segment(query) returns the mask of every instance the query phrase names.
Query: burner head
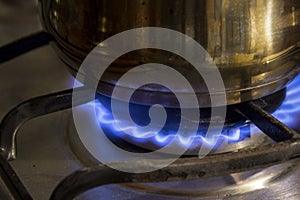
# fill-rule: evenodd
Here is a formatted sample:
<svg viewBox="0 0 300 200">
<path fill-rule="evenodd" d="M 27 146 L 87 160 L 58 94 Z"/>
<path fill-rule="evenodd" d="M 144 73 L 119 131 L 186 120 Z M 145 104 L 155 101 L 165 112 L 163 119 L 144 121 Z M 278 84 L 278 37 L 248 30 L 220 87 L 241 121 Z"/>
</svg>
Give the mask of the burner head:
<svg viewBox="0 0 300 200">
<path fill-rule="evenodd" d="M 236 111 L 235 105 L 231 105 L 227 106 L 227 113 L 224 127 L 222 133 L 217 142 L 213 147 L 212 144 L 205 136 L 210 120 L 212 123 L 219 118 L 216 116 L 211 119 L 211 115 L 210 108 L 206 108 L 200 109 L 200 118 L 201 118 L 197 134 L 195 138 L 182 138 L 178 142 L 178 148 L 185 148 L 186 140 L 193 139 L 193 143 L 188 149 L 185 154 L 186 156 L 191 155 L 197 155 L 201 146 L 204 145 L 213 149 L 210 154 L 228 152 L 243 148 L 254 147 L 270 141 L 265 135 L 257 131 L 253 131 L 251 127 L 251 122 L 248 121 Z M 96 102 L 96 112 L 98 115 L 98 120 L 107 137 L 117 146 L 131 152 L 149 152 L 157 150 L 168 144 L 175 136 L 180 120 L 180 116 L 181 110 L 173 108 L 165 108 L 167 115 L 167 119 L 165 125 L 159 133 L 151 137 L 143 137 L 142 133 L 138 133 L 134 127 L 128 126 L 125 119 L 121 124 L 121 128 L 115 126 L 114 119 L 110 109 L 110 105 L 111 99 L 105 96 L 100 96 Z M 88 163 L 96 163 L 95 159 L 90 155 L 81 142 L 77 134 L 73 123 L 70 123 L 68 133 L 69 135 L 68 140 L 73 150 L 78 157 Z M 272 113 L 279 107 L 285 98 L 286 89 L 284 89 L 271 95 L 254 101 L 257 103 L 268 112 Z M 129 108 L 132 119 L 137 125 L 147 125 L 151 119 L 148 114 L 150 106 L 131 104 L 130 103 Z M 124 108 L 125 104 L 120 101 L 120 109 Z M 130 132 L 131 134 L 124 133 L 121 129 Z M 118 119 L 118 121 L 122 121 L 122 119 Z"/>
<path fill-rule="evenodd" d="M 113 119 L 110 108 L 110 99 L 103 96 L 99 99 L 99 103 L 97 106 L 98 112 L 106 113 L 104 118 L 99 117 L 99 121 L 107 136 L 116 145 L 124 149 L 135 152 L 147 152 L 159 149 L 166 145 L 174 138 L 180 122 L 181 110 L 183 109 L 169 108 L 165 108 L 167 115 L 167 119 L 165 125 L 159 133 L 153 137 L 145 139 L 143 139 L 142 134 L 136 132 L 135 127 L 120 127 L 132 132 L 131 136 L 122 132 L 122 131 L 112 127 L 114 123 L 107 123 L 109 119 Z M 236 105 L 229 105 L 227 108 L 227 113 L 220 141 L 218 143 L 213 149 L 219 151 L 229 151 L 227 150 L 229 146 L 234 146 L 248 138 L 253 137 L 250 128 L 251 123 L 238 113 L 236 109 Z M 199 146 L 204 145 L 210 146 L 210 141 L 205 139 L 207 130 L 210 123 L 215 124 L 220 117 L 216 116 L 211 116 L 211 108 L 200 108 L 200 121 L 198 128 L 197 135 L 191 147 L 187 150 L 186 154 L 196 154 L 199 150 Z M 286 89 L 284 89 L 269 96 L 254 101 L 257 103 L 266 111 L 272 113 L 279 107 L 285 98 Z M 148 114 L 151 106 L 138 105 L 136 104 L 130 104 L 129 108 L 132 119 L 137 125 L 147 125 L 151 120 Z M 184 142 L 187 138 L 183 138 L 179 145 L 185 145 Z M 221 147 L 224 142 L 228 144 L 224 150 Z M 126 105 L 120 102 L 120 108 L 125 108 Z M 126 126 L 126 121 L 125 119 L 121 126 Z M 103 116 L 101 113 L 99 116 Z"/>
</svg>

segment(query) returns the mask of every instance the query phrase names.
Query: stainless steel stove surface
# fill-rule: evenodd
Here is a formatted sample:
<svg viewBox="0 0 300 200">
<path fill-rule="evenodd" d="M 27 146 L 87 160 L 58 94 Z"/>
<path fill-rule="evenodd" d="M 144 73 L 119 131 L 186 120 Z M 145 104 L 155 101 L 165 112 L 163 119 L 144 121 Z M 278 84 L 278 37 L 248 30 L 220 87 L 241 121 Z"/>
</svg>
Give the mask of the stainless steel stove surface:
<svg viewBox="0 0 300 200">
<path fill-rule="evenodd" d="M 299 200 L 300 196 L 300 166 L 298 160 L 293 160 L 265 169 L 252 170 L 245 173 L 239 173 L 218 177 L 179 182 L 152 184 L 118 185 L 110 185 L 96 188 L 81 195 L 77 199 L 114 199 L 135 200 L 142 199 L 146 200 L 189 199 L 291 199 Z M 68 175 L 85 166 L 72 154 L 66 134 L 70 119 L 70 111 L 66 110 L 46 115 L 29 121 L 22 126 L 17 134 L 18 154 L 17 159 L 10 162 L 19 177 L 34 199 L 49 199 L 51 194 L 59 182 Z M 48 45 L 30 52 L 3 64 L 0 67 L 0 113 L 1 119 L 16 105 L 30 98 L 67 89 L 72 87 L 74 79 L 66 69 L 65 65 L 56 56 L 52 48 Z M 34 1 L 10 1 L 0 0 L 0 46 L 26 35 L 41 30 L 36 6 Z M 1 179 L 0 186 L 0 199 L 14 199 Z M 300 113 L 290 117 L 294 119 L 295 128 L 300 128 Z M 158 194 L 168 194 L 168 196 L 162 196 Z"/>
</svg>

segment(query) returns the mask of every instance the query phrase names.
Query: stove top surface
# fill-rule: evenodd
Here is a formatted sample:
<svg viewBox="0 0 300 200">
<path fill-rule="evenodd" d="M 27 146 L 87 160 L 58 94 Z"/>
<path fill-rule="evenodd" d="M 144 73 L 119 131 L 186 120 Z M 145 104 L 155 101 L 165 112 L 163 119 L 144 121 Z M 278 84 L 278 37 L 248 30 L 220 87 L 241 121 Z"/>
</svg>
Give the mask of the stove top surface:
<svg viewBox="0 0 300 200">
<path fill-rule="evenodd" d="M 118 199 L 134 200 L 141 199 L 150 200 L 154 199 L 158 200 L 175 199 L 175 197 L 161 197 L 155 194 L 145 193 L 145 189 L 153 193 L 162 193 L 161 188 L 167 191 L 177 187 L 178 195 L 190 191 L 192 198 L 181 197 L 181 199 L 213 199 L 219 198 L 238 199 L 300 199 L 300 188 L 300 166 L 296 160 L 276 166 L 269 170 L 261 172 L 255 171 L 254 176 L 239 174 L 184 182 L 177 182 L 165 184 L 135 185 L 128 186 L 112 185 L 94 189 L 78 197 L 78 199 Z M 56 113 L 37 118 L 26 123 L 20 130 L 18 134 L 18 158 L 10 163 L 11 164 L 28 190 L 32 194 L 34 199 L 48 199 L 57 184 L 67 175 L 83 166 L 71 152 L 68 143 L 65 139 L 65 135 L 71 111 L 61 111 Z M 1 65 L 0 70 L 0 118 L 2 119 L 9 110 L 21 102 L 30 98 L 70 88 L 73 86 L 74 79 L 66 69 L 64 65 L 55 54 L 51 46 L 45 46 L 10 61 Z M 0 0 L 1 11 L 0 16 L 0 46 L 18 38 L 35 32 L 41 29 L 35 1 L 10 1 Z M 3 182 L 0 180 L 0 199 L 13 199 Z M 215 188 L 216 184 L 221 187 L 227 185 L 226 192 Z M 232 188 L 236 183 L 241 184 L 237 187 Z M 293 117 L 297 120 L 300 119 L 299 115 Z M 271 180 L 272 184 L 267 183 L 266 179 Z M 209 193 L 206 191 L 215 191 Z M 197 188 L 197 190 L 190 189 Z"/>
</svg>

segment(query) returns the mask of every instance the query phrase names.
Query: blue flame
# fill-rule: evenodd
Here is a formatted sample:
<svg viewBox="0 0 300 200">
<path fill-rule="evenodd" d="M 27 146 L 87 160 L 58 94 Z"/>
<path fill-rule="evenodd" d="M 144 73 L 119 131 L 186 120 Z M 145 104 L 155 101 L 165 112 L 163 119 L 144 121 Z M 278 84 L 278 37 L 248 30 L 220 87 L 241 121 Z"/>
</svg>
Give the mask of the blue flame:
<svg viewBox="0 0 300 200">
<path fill-rule="evenodd" d="M 192 143 L 189 142 L 193 141 L 193 144 L 202 144 L 208 147 L 212 147 L 212 145 L 215 145 L 215 141 L 221 139 L 225 140 L 229 142 L 237 142 L 245 138 L 250 136 L 250 125 L 245 125 L 244 122 L 238 123 L 232 126 L 229 126 L 224 128 L 220 138 L 217 138 L 217 135 L 211 138 L 205 137 L 206 130 L 205 132 L 199 128 L 197 135 L 193 137 L 189 136 L 185 136 L 181 134 L 177 134 L 177 132 L 173 127 L 167 126 L 162 129 L 159 133 L 139 133 L 136 127 L 126 125 L 126 121 L 118 120 L 114 119 L 110 109 L 105 105 L 97 99 L 93 102 L 96 104 L 96 111 L 98 118 L 99 123 L 106 134 L 108 134 L 122 138 L 127 141 L 133 141 L 141 145 L 151 143 L 160 148 L 165 146 L 175 139 L 179 147 L 185 148 Z M 173 120 L 177 119 L 171 118 L 172 124 L 174 124 Z M 168 123 L 168 119 L 166 123 Z"/>
<path fill-rule="evenodd" d="M 215 143 L 216 137 L 209 138 L 205 137 L 205 133 L 199 128 L 197 135 L 194 137 L 183 136 L 182 134 L 177 134 L 176 130 L 171 128 L 165 127 L 158 133 L 142 133 L 138 132 L 136 127 L 126 125 L 126 122 L 119 119 L 114 119 L 110 109 L 108 109 L 109 106 L 105 105 L 97 99 L 92 103 L 96 103 L 96 111 L 98 118 L 98 120 L 103 130 L 108 134 L 122 138 L 127 141 L 133 141 L 141 145 L 151 143 L 160 148 L 165 146 L 173 140 L 177 141 L 179 147 L 186 148 L 186 145 L 189 145 L 191 140 L 193 140 L 195 144 L 201 144 L 211 148 Z M 300 122 L 294 119 L 296 114 L 300 115 L 300 99 L 298 95 L 300 91 L 300 74 L 287 86 L 286 98 L 282 104 L 273 114 L 276 118 L 292 128 Z M 222 139 L 228 141 L 228 143 L 235 143 L 243 140 L 255 134 L 262 133 L 254 125 L 248 122 L 242 122 L 234 125 L 225 127 L 222 132 L 221 136 L 218 140 Z M 218 148 L 216 146 L 212 148 Z"/>
<path fill-rule="evenodd" d="M 284 101 L 281 105 L 273 114 L 273 116 L 277 118 L 277 119 L 291 128 L 297 129 L 298 128 L 299 130 L 300 116 L 300 95 L 299 97 L 300 91 L 300 75 L 298 75 L 287 87 L 286 97 Z"/>
</svg>

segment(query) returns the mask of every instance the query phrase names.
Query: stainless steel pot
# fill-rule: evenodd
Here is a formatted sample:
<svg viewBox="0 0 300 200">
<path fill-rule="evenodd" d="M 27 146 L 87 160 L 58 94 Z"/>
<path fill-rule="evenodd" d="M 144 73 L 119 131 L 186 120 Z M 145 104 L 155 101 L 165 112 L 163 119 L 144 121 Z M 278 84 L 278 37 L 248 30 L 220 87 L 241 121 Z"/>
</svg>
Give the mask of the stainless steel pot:
<svg viewBox="0 0 300 200">
<path fill-rule="evenodd" d="M 62 59 L 75 73 L 86 56 L 97 44 L 109 37 L 126 30 L 139 27 L 163 27 L 176 30 L 186 34 L 200 43 L 211 56 L 218 67 L 224 81 L 228 104 L 233 104 L 259 98 L 275 92 L 283 88 L 299 72 L 300 54 L 300 4 L 298 0 L 196 0 L 88 0 L 84 1 L 78 0 L 40 0 L 41 14 L 45 29 L 53 35 L 56 40 L 54 45 Z M 181 68 L 188 73 L 190 69 L 185 61 L 166 52 L 162 53 L 150 49 L 146 49 L 122 57 L 116 61 L 114 65 L 102 79 L 105 86 L 100 92 L 110 96 L 113 87 L 119 77 L 131 67 L 137 65 L 154 61 L 171 65 L 177 62 L 177 67 Z M 149 86 L 139 90 L 136 99 L 137 103 L 152 104 L 150 96 L 156 99 L 162 99 L 162 104 L 171 107 L 175 105 L 169 92 L 155 86 Z M 201 106 L 207 108 L 210 104 L 210 100 L 205 83 L 200 81 L 195 89 Z M 169 58 L 173 58 L 171 64 Z"/>
</svg>

